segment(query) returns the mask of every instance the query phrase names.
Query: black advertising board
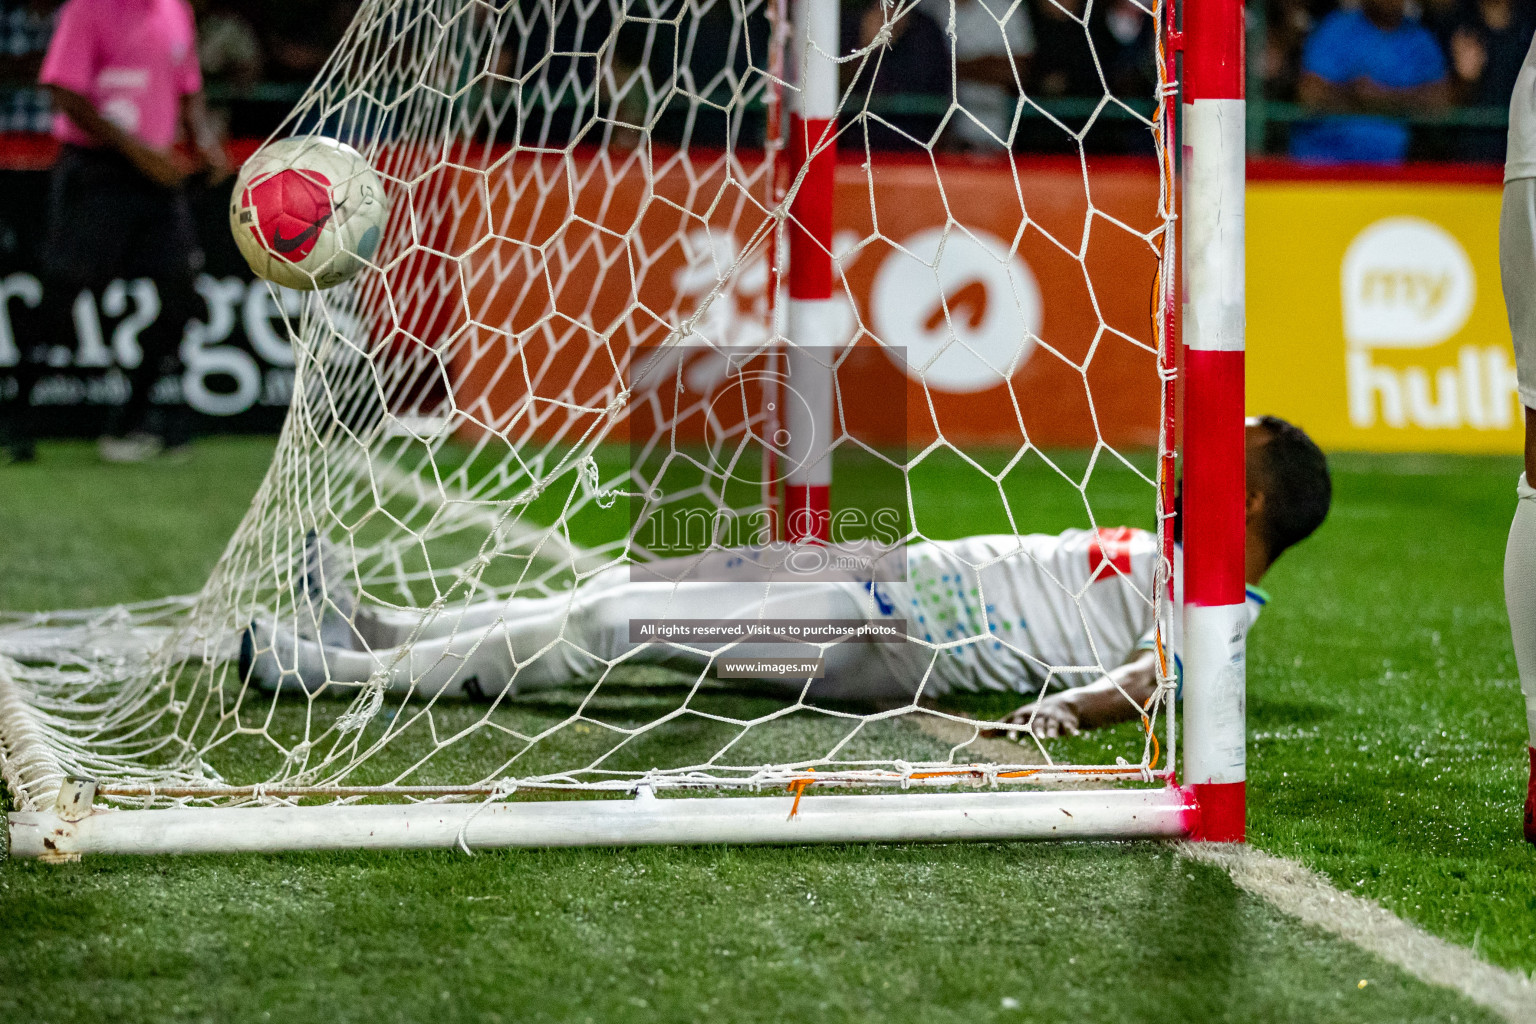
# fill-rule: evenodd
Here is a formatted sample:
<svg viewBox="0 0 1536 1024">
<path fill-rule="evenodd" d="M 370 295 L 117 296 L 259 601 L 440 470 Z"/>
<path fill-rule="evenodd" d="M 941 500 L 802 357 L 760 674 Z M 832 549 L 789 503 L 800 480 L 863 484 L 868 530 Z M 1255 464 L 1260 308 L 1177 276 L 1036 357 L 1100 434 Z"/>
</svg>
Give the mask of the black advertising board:
<svg viewBox="0 0 1536 1024">
<path fill-rule="evenodd" d="M 0 169 L 0 394 L 9 402 L 17 388 L 14 372 L 20 354 L 28 345 L 45 347 L 47 367 L 32 394 L 32 421 L 40 436 L 94 436 L 102 430 L 110 407 L 125 400 L 127 385 L 124 368 L 138 364 L 138 333 L 159 314 L 159 298 L 148 280 L 112 281 L 105 288 L 62 297 L 46 294 L 37 256 L 45 228 L 48 171 Z M 183 372 L 160 379 L 152 399 L 158 404 L 183 403 L 193 412 L 195 428 L 202 433 L 276 431 L 285 415 L 293 382 L 293 357 L 278 302 L 297 310 L 297 293 L 277 293 L 250 273 L 228 233 L 226 184 L 220 187 L 192 186 L 193 213 L 207 260 L 196 284 L 204 306 L 188 326 L 181 345 Z M 43 338 L 43 302 L 69 302 L 71 331 L 65 337 Z"/>
</svg>

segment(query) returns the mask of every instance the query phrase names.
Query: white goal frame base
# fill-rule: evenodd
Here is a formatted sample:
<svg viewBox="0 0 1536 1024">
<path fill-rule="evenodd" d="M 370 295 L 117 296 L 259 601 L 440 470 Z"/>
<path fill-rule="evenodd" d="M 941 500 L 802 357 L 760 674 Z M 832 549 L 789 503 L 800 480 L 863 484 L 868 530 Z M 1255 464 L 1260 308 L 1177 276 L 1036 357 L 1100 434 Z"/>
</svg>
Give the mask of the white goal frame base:
<svg viewBox="0 0 1536 1024">
<path fill-rule="evenodd" d="M 1196 819 L 1195 804 L 1187 791 L 1173 786 L 1156 789 L 824 796 L 659 798 L 643 788 L 637 798 L 533 802 L 131 810 L 95 809 L 72 821 L 54 812 L 14 812 L 9 815 L 10 856 L 56 861 L 77 859 L 86 854 L 266 853 L 349 849 L 520 848 L 540 847 L 1014 840 L 1105 840 L 1186 838 Z"/>
<path fill-rule="evenodd" d="M 799 795 L 665 798 L 642 786 L 630 799 L 507 800 L 504 788 L 482 800 L 461 802 L 284 804 L 123 809 L 93 804 L 97 783 L 80 773 L 141 776 L 148 768 L 95 752 L 105 745 L 97 718 L 74 718 L 75 708 L 52 699 L 37 710 L 7 673 L 8 659 L 0 653 L 0 777 L 21 810 L 0 817 L 0 855 L 63 861 L 90 854 L 270 853 L 308 850 L 889 842 L 980 840 L 1107 840 L 1177 838 L 1240 842 L 1244 838 L 1246 797 L 1244 606 L 1243 439 L 1243 9 L 1240 0 L 1189 0 L 1181 34 L 1174 0 L 1160 0 L 1144 9 L 1158 24 L 1158 153 L 1171 161 L 1160 168 L 1162 228 L 1142 237 L 1161 248 L 1154 346 L 1125 337 L 1158 356 L 1164 410 L 1159 441 L 1159 528 L 1168 529 L 1174 478 L 1174 440 L 1182 428 L 1183 518 L 1189 543 L 1185 548 L 1184 622 L 1184 725 L 1167 707 L 1165 778 L 1174 770 L 1175 750 L 1183 751 L 1177 771 L 1187 786 L 1100 789 L 808 795 L 804 787 L 819 780 L 798 779 Z M 787 218 L 776 197 L 771 280 L 778 280 L 787 255 L 786 296 L 792 337 L 808 343 L 827 334 L 802 316 L 830 299 L 835 240 L 830 234 L 836 159 L 832 142 L 843 101 L 837 85 L 839 64 L 854 58 L 839 54 L 836 0 L 796 0 L 794 51 L 807 57 L 794 88 L 795 183 Z M 285 440 L 274 469 L 209 586 L 254 588 L 256 569 L 245 568 L 258 543 L 290 459 L 309 459 L 313 450 L 340 460 L 342 450 Z M 437 212 L 427 222 L 448 233 L 402 243 L 402 266 L 415 272 L 417 253 L 457 258 L 455 196 L 432 187 L 421 200 Z M 205 673 L 234 637 L 206 637 L 199 631 L 254 621 L 243 612 L 235 619 L 171 634 L 163 642 L 188 643 L 187 659 L 202 659 Z M 347 79 L 348 61 L 336 59 L 287 124 L 296 126 L 303 111 L 328 108 L 340 87 L 355 95 L 362 87 Z M 782 509 L 827 509 L 828 479 L 786 476 Z M 301 347 L 320 387 L 336 386 L 344 403 L 369 392 L 350 362 L 333 379 L 315 351 Z M 491 539 L 508 544 L 507 522 L 520 522 L 523 497 L 508 502 L 494 489 L 469 500 L 465 507 L 495 508 Z M 410 332 L 424 330 L 414 292 L 402 283 L 404 320 L 386 278 L 379 279 L 397 328 L 414 343 L 432 347 Z M 140 807 L 161 799 L 296 800 L 306 795 L 265 792 L 259 784 L 248 792 L 207 794 L 150 790 Z M 475 414 L 465 420 L 515 446 L 545 443 Z M 1107 788 L 1130 772 L 1150 781 L 1157 758 L 1149 764 L 1097 768 L 1096 783 Z M 394 398 L 411 399 L 417 377 L 401 377 L 383 389 L 386 412 Z M 77 639 L 82 659 L 117 653 L 97 646 L 93 631 L 81 630 Z M 1183 46 L 1185 80 L 1177 83 L 1160 73 L 1173 62 L 1168 46 Z M 246 597 L 208 599 L 227 612 L 256 601 L 257 589 L 229 591 Z M 375 448 L 371 439 L 363 443 L 370 473 L 394 463 Z M 414 518 L 389 534 L 393 542 L 424 539 Z M 1176 91 L 1184 106 L 1184 138 L 1176 139 L 1172 102 Z M 391 180 L 411 180 L 422 172 L 403 157 Z M 1187 207 L 1182 250 L 1175 247 L 1174 215 Z M 311 430 L 308 419 L 294 418 L 285 427 L 285 439 Z M 392 799 L 446 795 L 393 786 Z M 564 510 L 538 547 L 566 533 Z M 391 32 L 392 21 L 360 22 L 357 31 Z M 445 149 L 434 165 L 474 172 L 473 166 L 459 167 Z M 1181 331 L 1178 295 L 1187 294 L 1188 329 Z M 1187 151 L 1182 179 L 1176 180 L 1172 156 Z M 1181 388 L 1183 412 L 1176 423 L 1173 381 Z M 818 416 L 830 423 L 832 405 L 817 398 Z M 326 767 L 336 778 L 346 778 L 350 767 L 339 763 Z M 161 649 L 158 664 L 175 663 L 178 651 Z M 110 779 L 102 779 L 105 798 L 121 799 Z M 458 577 L 479 587 L 481 567 Z M 302 578 L 326 576 L 310 568 L 307 547 Z M 331 793 L 332 798 L 367 799 L 372 794 Z M 440 473 L 426 498 L 444 493 Z M 366 311 L 371 308 L 365 295 L 348 308 Z M 579 442 L 585 446 L 609 437 L 602 431 Z M 679 337 L 693 332 L 693 320 L 684 317 Z M 431 95 L 431 79 L 422 78 L 420 96 Z M 212 677 L 205 674 L 188 685 L 206 686 Z M 433 585 L 449 565 L 432 568 Z M 67 651 L 67 636 L 48 638 Z M 26 637 L 48 649 L 40 632 Z M 1190 255 L 1180 279 L 1177 259 Z M 767 108 L 778 117 L 777 93 Z M 607 404 L 611 424 L 620 406 Z M 447 528 L 433 511 L 434 530 Z M 409 495 L 409 488 L 391 488 L 389 494 Z M 282 523 L 300 523 L 283 510 Z M 572 440 L 561 426 L 559 444 Z M 571 410 L 599 411 L 567 402 Z M 591 498 L 603 507 L 594 482 Z M 136 640 L 125 649 L 143 652 Z"/>
</svg>

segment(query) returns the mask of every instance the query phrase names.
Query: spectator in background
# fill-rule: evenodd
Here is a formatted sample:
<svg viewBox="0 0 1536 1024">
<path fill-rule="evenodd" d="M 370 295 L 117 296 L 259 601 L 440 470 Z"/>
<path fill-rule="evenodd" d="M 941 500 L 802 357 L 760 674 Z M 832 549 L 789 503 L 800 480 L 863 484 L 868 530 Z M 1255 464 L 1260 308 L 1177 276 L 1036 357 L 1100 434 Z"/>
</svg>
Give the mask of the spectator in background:
<svg viewBox="0 0 1536 1024">
<path fill-rule="evenodd" d="M 1450 36 L 1458 20 L 1462 17 L 1464 0 L 1410 0 L 1408 8 L 1410 15 L 1415 15 L 1421 24 L 1432 33 L 1440 44 L 1443 53 L 1448 52 Z"/>
<path fill-rule="evenodd" d="M 149 277 L 157 285 L 160 313 L 137 335 L 142 357 L 128 375 L 129 393 L 113 427 L 101 441 L 100 453 L 107 461 L 140 461 L 187 440 L 174 424 L 152 422 L 151 389 L 164 371 L 176 368 L 181 337 L 198 301 L 193 281 L 203 259 L 182 185 L 191 169 L 172 148 L 184 126 L 203 166 L 220 175 L 225 171 L 223 152 L 205 117 L 192 13 L 184 0 L 66 0 L 40 74 L 58 112 L 53 131 L 62 144 L 50 184 L 47 233 L 41 257 L 56 322 L 67 331 L 69 303 L 82 287 L 100 287 L 113 278 Z M 34 375 L 18 367 L 20 428 L 12 441 L 14 458 L 30 457 L 30 435 L 25 422 Z"/>
<path fill-rule="evenodd" d="M 36 85 L 36 79 L 53 30 L 54 0 L 0 0 L 0 89 L 9 89 L 9 95 L 0 95 L 0 132 L 47 133 L 51 128 L 52 112 L 47 91 Z"/>
<path fill-rule="evenodd" d="M 255 31 L 247 19 L 229 3 L 216 0 L 191 0 L 197 22 L 198 58 L 205 84 L 225 87 L 234 92 L 247 92 L 260 80 L 263 68 L 261 46 Z M 209 110 L 210 122 L 218 135 L 225 138 L 229 135 L 231 111 L 227 103 L 213 103 Z"/>
<path fill-rule="evenodd" d="M 1527 7 L 1517 7 L 1514 0 L 1473 0 L 1464 7 L 1452 24 L 1449 40 L 1449 50 L 1459 101 L 1472 105 L 1506 107 L 1509 101 L 1536 27 L 1536 21 Z M 1505 156 L 1506 131 L 1498 128 L 1469 128 L 1461 130 L 1456 151 L 1458 158 L 1475 161 L 1502 162 Z"/>
<path fill-rule="evenodd" d="M 924 5 L 937 23 L 950 33 L 954 51 L 957 98 L 965 113 L 957 112 L 950 121 L 954 141 L 964 148 L 1001 152 L 1008 149 L 1022 86 L 1028 79 L 1030 59 L 1035 51 L 1035 39 L 1027 5 L 1013 0 L 951 0 L 932 0 Z"/>
<path fill-rule="evenodd" d="M 1044 98 L 1075 97 L 1084 98 L 1101 96 L 1104 91 L 1093 57 L 1090 32 L 1085 19 L 1086 0 L 1041 0 L 1035 25 L 1036 46 L 1031 62 L 1032 92 Z"/>
<path fill-rule="evenodd" d="M 1039 0 L 1034 23 L 1036 43 L 1030 66 L 1029 96 L 1047 103 L 1059 99 L 1087 99 L 1101 97 L 1105 92 L 1094 57 L 1086 0 Z M 1016 148 L 1032 152 L 1077 152 L 1077 143 L 1071 133 L 1081 129 L 1085 117 L 1069 116 L 1057 111 L 1063 125 L 1044 117 L 1026 117 L 1021 120 L 1016 137 Z"/>
<path fill-rule="evenodd" d="M 615 37 L 612 7 L 607 4 L 535 3 L 523 0 L 526 16 L 504 26 L 505 37 L 495 59 L 495 73 L 507 80 L 539 81 L 538 99 L 532 98 L 532 91 L 501 82 L 494 103 L 502 113 L 494 138 L 523 145 L 558 146 L 594 130 L 600 94 L 593 87 L 597 53 L 613 40 L 616 63 L 632 66 L 651 60 L 652 72 L 664 76 L 658 81 L 669 81 L 674 73 L 679 31 L 674 25 L 648 26 L 639 33 L 657 40 L 659 51 L 634 50 L 633 25 L 624 25 Z M 647 110 L 631 107 L 627 113 L 645 118 Z M 644 102 L 644 96 L 632 95 L 630 100 Z"/>
<path fill-rule="evenodd" d="M 885 44 L 843 65 L 848 74 L 855 75 L 851 100 L 856 111 L 867 104 L 875 116 L 862 121 L 870 148 L 912 150 L 932 143 L 943 118 L 942 110 L 950 96 L 952 70 L 950 49 L 943 31 L 931 17 L 916 7 L 888 23 L 883 5 L 877 0 L 862 9 L 845 10 L 842 19 L 842 50 L 845 55 L 871 46 L 886 31 Z M 934 111 L 882 107 L 881 99 L 892 98 L 932 102 Z M 843 136 L 848 146 L 859 145 L 862 140 Z"/>
<path fill-rule="evenodd" d="M 232 5 L 214 0 L 194 0 L 193 9 L 197 20 L 198 58 L 205 83 L 220 83 L 239 89 L 249 89 L 262 77 L 263 63 L 261 45 L 249 21 Z"/>
<path fill-rule="evenodd" d="M 1104 75 L 1104 83 L 1111 95 L 1126 101 L 1149 101 L 1155 97 L 1158 87 L 1155 57 L 1157 19 L 1134 0 L 1110 0 L 1097 6 L 1091 27 L 1093 46 Z M 1100 117 L 1085 144 L 1098 152 L 1152 152 L 1152 136 L 1149 126 L 1134 120 Z"/>
<path fill-rule="evenodd" d="M 631 87 L 623 91 L 618 118 L 632 126 L 649 124 L 651 139 L 681 145 L 761 147 L 765 118 L 756 107 L 745 109 L 732 98 L 753 77 L 767 74 L 771 28 L 767 5 L 756 5 L 743 14 L 740 5 L 714 4 L 685 6 L 676 24 L 625 18 L 614 38 L 614 71 L 617 82 L 628 82 L 635 69 L 644 66 L 649 73 L 652 90 L 674 90 L 683 95 L 707 97 L 710 101 L 691 110 L 674 95 L 660 112 L 648 109 L 656 98 L 644 88 Z M 595 22 L 596 15 L 588 18 L 582 44 L 588 51 L 599 49 L 610 34 L 610 21 Z M 613 137 L 620 145 L 633 146 L 642 139 L 638 129 L 627 128 Z M 510 77 L 513 65 L 510 45 L 504 50 L 497 72 Z M 575 25 L 571 25 L 567 43 L 557 35 L 557 47 L 568 52 L 575 49 Z"/>
<path fill-rule="evenodd" d="M 1093 26 L 1093 41 L 1110 93 L 1123 98 L 1155 96 L 1157 84 L 1155 63 L 1156 21 L 1149 11 L 1133 0 L 1110 0 L 1098 8 L 1100 14 Z"/>
<path fill-rule="evenodd" d="M 1298 124 L 1292 134 L 1291 155 L 1314 161 L 1400 163 L 1406 157 L 1410 131 L 1401 116 L 1407 112 L 1448 108 L 1453 98 L 1444 58 L 1434 36 L 1418 22 L 1407 18 L 1404 0 L 1364 0 L 1360 10 L 1338 10 L 1327 16 L 1305 42 L 1297 97 L 1307 108 L 1336 116 L 1308 124 Z"/>
<path fill-rule="evenodd" d="M 262 45 L 267 58 L 267 76 L 274 81 L 309 83 L 327 61 L 353 19 L 358 7 L 356 0 L 332 0 L 326 3 L 316 3 L 312 0 L 267 0 L 259 7 L 263 32 Z"/>
<path fill-rule="evenodd" d="M 1264 46 L 1257 59 L 1257 69 L 1266 98 L 1291 101 L 1295 96 L 1304 42 L 1316 25 L 1335 6 L 1328 0 L 1272 0 L 1265 7 L 1266 20 Z"/>
</svg>

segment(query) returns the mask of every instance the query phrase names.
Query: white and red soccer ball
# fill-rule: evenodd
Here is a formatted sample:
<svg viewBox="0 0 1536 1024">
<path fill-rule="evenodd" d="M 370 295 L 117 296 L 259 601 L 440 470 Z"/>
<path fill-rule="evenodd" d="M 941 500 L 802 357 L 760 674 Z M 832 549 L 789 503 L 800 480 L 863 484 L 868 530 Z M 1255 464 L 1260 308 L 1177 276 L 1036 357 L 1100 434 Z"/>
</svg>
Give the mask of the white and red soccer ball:
<svg viewBox="0 0 1536 1024">
<path fill-rule="evenodd" d="M 377 253 L 389 207 L 381 182 L 365 158 L 353 148 L 334 139 L 312 136 L 283 139 L 263 147 L 243 164 L 234 186 L 230 209 L 231 227 L 236 243 L 255 274 L 280 285 L 299 290 L 326 289 L 355 276 Z"/>
</svg>

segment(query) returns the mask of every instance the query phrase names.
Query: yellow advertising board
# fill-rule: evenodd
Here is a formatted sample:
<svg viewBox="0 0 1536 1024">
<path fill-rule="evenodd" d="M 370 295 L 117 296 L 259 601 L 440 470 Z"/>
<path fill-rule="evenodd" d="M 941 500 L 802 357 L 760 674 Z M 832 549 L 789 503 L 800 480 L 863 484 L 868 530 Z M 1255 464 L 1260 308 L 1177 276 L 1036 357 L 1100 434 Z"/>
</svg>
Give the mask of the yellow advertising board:
<svg viewBox="0 0 1536 1024">
<path fill-rule="evenodd" d="M 1449 182 L 1251 181 L 1248 191 L 1248 327 L 1247 406 L 1250 411 L 1272 413 L 1301 424 L 1326 450 L 1520 452 L 1523 434 L 1512 351 L 1500 285 L 1498 261 L 1499 185 Z"/>
</svg>

